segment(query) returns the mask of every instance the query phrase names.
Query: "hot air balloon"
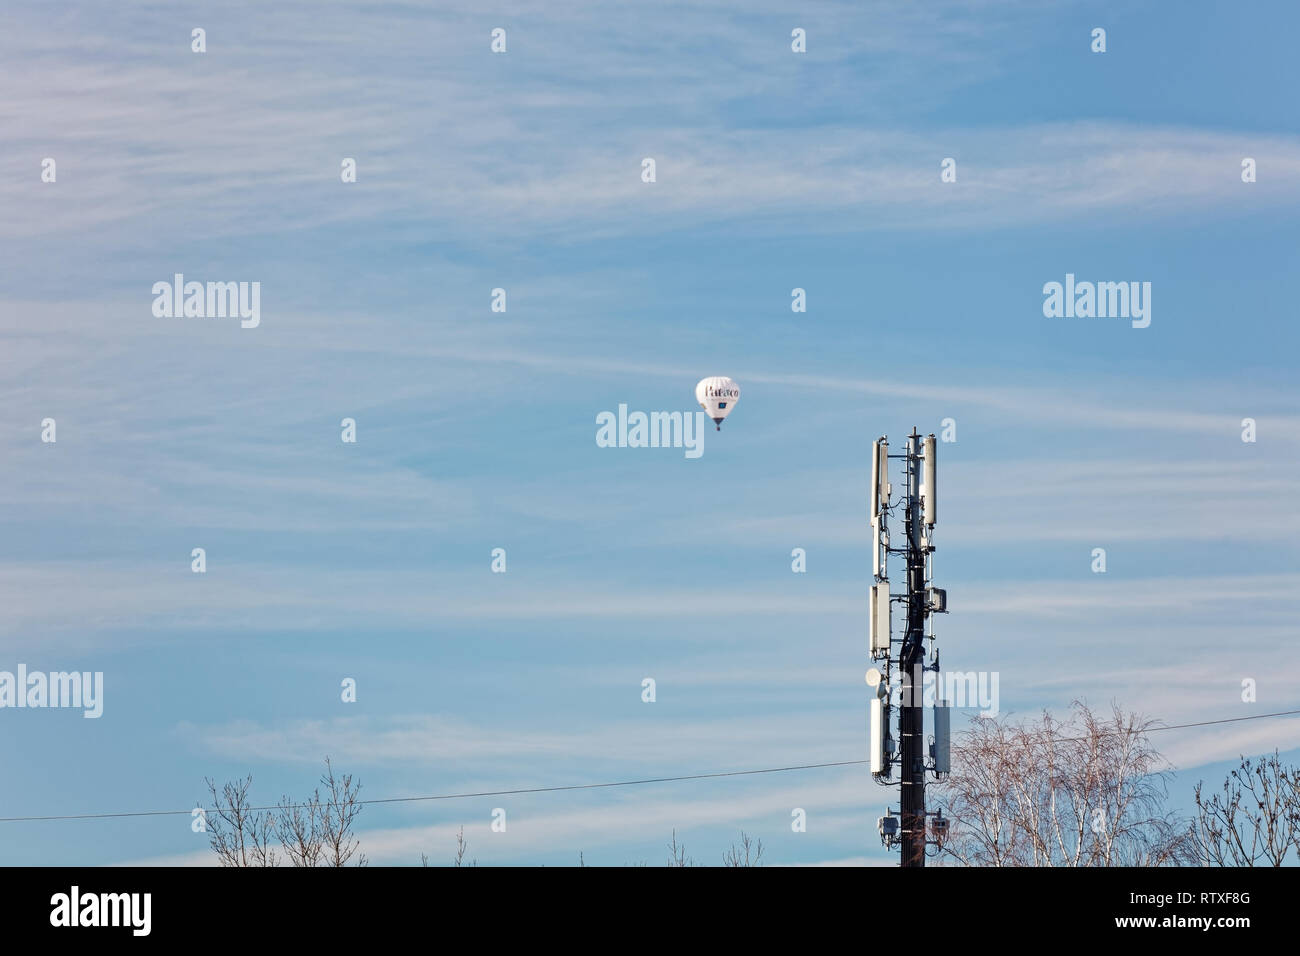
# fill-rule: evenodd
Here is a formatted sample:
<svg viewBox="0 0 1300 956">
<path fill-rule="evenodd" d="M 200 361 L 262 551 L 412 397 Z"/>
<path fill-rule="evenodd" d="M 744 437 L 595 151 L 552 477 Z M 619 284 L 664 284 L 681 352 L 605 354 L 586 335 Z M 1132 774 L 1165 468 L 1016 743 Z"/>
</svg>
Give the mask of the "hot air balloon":
<svg viewBox="0 0 1300 956">
<path fill-rule="evenodd" d="M 696 386 L 695 393 L 697 400 L 716 424 L 719 431 L 721 423 L 728 415 L 738 400 L 740 393 L 739 386 L 730 378 L 723 375 L 703 378 Z"/>
</svg>

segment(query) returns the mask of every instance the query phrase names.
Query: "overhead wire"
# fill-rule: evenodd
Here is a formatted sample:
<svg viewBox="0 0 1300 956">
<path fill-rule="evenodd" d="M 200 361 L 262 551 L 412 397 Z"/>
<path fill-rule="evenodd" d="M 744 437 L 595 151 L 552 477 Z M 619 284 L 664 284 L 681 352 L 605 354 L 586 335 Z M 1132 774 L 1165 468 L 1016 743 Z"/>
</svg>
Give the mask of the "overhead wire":
<svg viewBox="0 0 1300 956">
<path fill-rule="evenodd" d="M 866 764 L 869 760 L 859 759 L 746 770 L 712 772 L 596 783 L 562 785 L 489 791 L 434 794 L 405 797 L 378 798 L 356 801 L 358 805 L 377 805 L 588 790 L 789 772 Z M 0 817 L 0 823 L 136 818 L 184 815 L 192 815 L 197 810 L 209 811 L 205 808 L 196 807 L 181 810 L 132 811 Z M 1100 732 L 1107 736 L 1122 734 L 1143 734 L 1286 716 L 1300 715 L 1300 709 L 1286 711 L 1169 725 Z M 296 805 L 276 804 L 244 808 L 247 813 L 289 809 Z M 1090 738 L 1056 738 L 1052 742 L 1081 742 Z"/>
</svg>

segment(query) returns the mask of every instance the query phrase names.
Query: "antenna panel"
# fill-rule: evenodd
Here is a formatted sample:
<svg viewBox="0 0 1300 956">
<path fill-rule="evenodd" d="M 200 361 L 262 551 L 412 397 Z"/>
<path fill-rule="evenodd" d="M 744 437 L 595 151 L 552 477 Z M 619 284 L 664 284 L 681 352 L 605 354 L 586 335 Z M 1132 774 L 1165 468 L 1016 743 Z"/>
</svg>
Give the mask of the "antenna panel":
<svg viewBox="0 0 1300 956">
<path fill-rule="evenodd" d="M 923 523 L 928 526 L 934 526 L 936 522 L 936 443 L 934 436 L 930 435 L 924 439 L 923 446 Z"/>
<path fill-rule="evenodd" d="M 877 477 L 876 488 L 877 496 L 876 503 L 877 513 L 887 507 L 891 493 L 888 468 L 888 440 L 883 438 L 875 443 L 877 454 L 873 472 Z"/>
<path fill-rule="evenodd" d="M 884 701 L 877 697 L 870 700 L 870 773 L 879 774 L 886 772 L 887 768 L 886 742 L 887 732 L 887 711 Z"/>
<path fill-rule="evenodd" d="M 938 701 L 934 708 L 934 769 L 936 773 L 946 774 L 950 772 L 951 763 L 950 738 L 951 708 L 946 701 Z"/>
<path fill-rule="evenodd" d="M 870 593 L 870 645 L 872 654 L 888 654 L 890 646 L 890 615 L 889 582 L 884 582 L 872 585 Z"/>
</svg>

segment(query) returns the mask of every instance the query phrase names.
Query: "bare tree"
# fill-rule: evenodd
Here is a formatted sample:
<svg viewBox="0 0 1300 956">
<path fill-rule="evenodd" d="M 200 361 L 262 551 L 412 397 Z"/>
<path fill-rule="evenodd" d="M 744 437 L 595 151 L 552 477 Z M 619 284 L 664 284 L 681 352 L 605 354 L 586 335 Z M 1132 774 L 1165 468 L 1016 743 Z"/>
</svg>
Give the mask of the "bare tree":
<svg viewBox="0 0 1300 956">
<path fill-rule="evenodd" d="M 1063 722 L 1045 711 L 1037 722 L 1013 722 L 1010 718 L 978 719 L 955 741 L 953 773 L 939 791 L 947 795 L 950 832 L 941 854 L 962 864 L 976 866 L 1158 866 L 1193 862 L 1193 844 L 1187 824 L 1164 807 L 1171 768 L 1151 745 L 1147 735 L 1154 722 L 1112 706 L 1110 716 L 1099 716 L 1079 700 Z"/>
<path fill-rule="evenodd" d="M 325 791 L 325 799 L 321 802 L 318 790 L 316 798 L 319 807 L 320 829 L 324 866 L 343 867 L 356 854 L 356 866 L 363 866 L 367 863 L 364 854 L 358 854 L 359 840 L 353 835 L 352 826 L 363 808 L 359 799 L 360 783 L 355 783 L 351 774 L 345 775 L 340 779 L 336 778 L 329 756 L 325 759 L 327 768 L 320 781 Z"/>
<path fill-rule="evenodd" d="M 294 804 L 288 796 L 283 797 L 274 819 L 276 836 L 292 866 L 299 867 L 312 867 L 320 865 L 324 849 L 321 828 L 322 816 L 318 789 L 306 804 Z"/>
<path fill-rule="evenodd" d="M 276 855 L 272 840 L 275 827 L 271 812 L 252 807 L 248 796 L 252 778 L 251 774 L 245 778 L 224 784 L 219 794 L 212 778 L 205 778 L 214 807 L 213 815 L 206 818 L 211 847 L 218 856 L 221 865 L 229 867 L 268 867 L 276 865 Z"/>
<path fill-rule="evenodd" d="M 464 836 L 464 830 L 462 825 L 458 830 L 457 839 L 457 846 L 456 853 L 453 864 L 455 867 L 470 866 L 476 866 L 476 859 L 467 864 L 464 862 L 467 851 L 467 842 Z"/>
<path fill-rule="evenodd" d="M 669 867 L 681 867 L 696 866 L 695 859 L 687 856 L 684 844 L 679 844 L 676 838 L 675 829 L 672 832 L 672 840 L 668 846 L 669 852 Z"/>
<path fill-rule="evenodd" d="M 1201 781 L 1195 787 L 1196 806 L 1195 837 L 1198 859 L 1206 865 L 1243 867 L 1256 865 L 1261 861 L 1276 868 L 1283 865 L 1292 849 L 1300 856 L 1300 768 L 1284 766 L 1276 749 L 1274 754 L 1258 759 L 1242 757 L 1239 766 L 1229 773 L 1220 792 L 1211 797 L 1203 796 Z"/>
<path fill-rule="evenodd" d="M 757 867 L 762 865 L 763 846 L 761 840 L 752 840 L 749 835 L 742 830 L 740 836 L 740 844 L 738 848 L 734 842 L 730 849 L 724 853 L 723 865 L 729 867 Z"/>
<path fill-rule="evenodd" d="M 472 867 L 477 865 L 477 860 L 472 860 L 468 863 L 464 862 L 467 852 L 467 841 L 464 836 L 464 829 L 462 825 L 458 830 L 456 852 L 452 864 L 453 867 Z M 428 867 L 428 854 L 421 853 L 422 866 Z"/>
<path fill-rule="evenodd" d="M 252 776 L 224 785 L 219 793 L 211 778 L 206 781 L 215 809 L 207 821 L 211 846 L 223 866 L 247 867 L 274 866 L 278 864 L 277 848 L 293 866 L 345 866 L 355 858 L 352 865 L 365 866 L 365 855 L 358 853 L 359 841 L 353 834 L 353 826 L 363 806 L 359 799 L 360 783 L 354 783 L 351 774 L 338 779 L 327 756 L 326 769 L 320 780 L 324 797 L 319 786 L 306 802 L 295 802 L 285 795 L 276 807 L 253 807 L 249 798 Z"/>
</svg>

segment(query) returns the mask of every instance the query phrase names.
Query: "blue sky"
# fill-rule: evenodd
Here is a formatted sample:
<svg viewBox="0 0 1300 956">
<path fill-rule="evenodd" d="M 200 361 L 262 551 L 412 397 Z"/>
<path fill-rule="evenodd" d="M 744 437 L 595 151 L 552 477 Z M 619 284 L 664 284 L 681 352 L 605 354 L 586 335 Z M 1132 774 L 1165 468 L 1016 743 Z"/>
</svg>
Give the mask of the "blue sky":
<svg viewBox="0 0 1300 956">
<path fill-rule="evenodd" d="M 999 671 L 1002 710 L 1021 714 L 1113 700 L 1171 724 L 1300 708 L 1294 629 L 1300 569 L 1294 348 L 1300 162 L 1291 4 L 969 2 L 600 4 L 179 3 L 16 7 L 3 14 L 4 97 L 0 97 L 0 371 L 0 669 L 104 671 L 105 713 L 0 710 L 1 816 L 190 808 L 204 781 L 252 773 L 260 801 L 308 791 L 327 752 L 375 798 L 557 785 L 864 758 L 869 441 L 957 420 L 957 442 L 944 444 L 936 574 L 953 610 L 938 629 L 946 668 Z M 362 845 L 376 864 L 449 860 L 461 825 L 480 863 L 662 862 L 674 826 L 698 860 L 716 863 L 741 828 L 764 839 L 772 863 L 888 863 L 873 822 L 895 795 L 855 767 L 615 790 L 368 807 L 361 817 Z M 211 862 L 186 817 L 0 825 L 1 863 Z M 594 417 L 604 409 L 691 410 L 695 381 L 717 373 L 739 381 L 743 399 L 697 461 L 671 450 L 597 448 Z M 1286 718 L 1159 734 L 1179 802 L 1240 752 L 1295 751 L 1300 721 Z M 179 271 L 191 279 L 261 282 L 262 323 L 153 317 L 151 286 Z M 1152 283 L 1152 322 L 1044 318 L 1042 286 L 1065 277 Z M 507 29 L 508 53 L 489 53 L 492 28 Z M 1090 573 L 1092 548 L 1107 548 L 1108 573 Z M 189 572 L 193 547 L 207 549 L 207 574 Z M 343 417 L 357 419 L 357 444 L 338 440 Z M 358 160 L 358 182 L 339 182 L 343 157 Z M 58 420 L 56 445 L 38 440 L 44 417 Z M 807 574 L 790 573 L 793 547 L 807 549 Z M 1241 183 L 1241 158 L 1257 159 L 1258 182 Z M 358 680 L 357 703 L 339 701 L 342 678 Z M 507 808 L 507 833 L 488 831 L 495 806 Z M 1258 420 L 1258 442 L 1240 441 L 1242 417 Z M 42 158 L 57 159 L 57 183 L 39 181 Z M 808 832 L 790 832 L 793 807 L 808 810 Z M 790 312 L 792 288 L 807 289 L 808 312 Z M 957 183 L 939 182 L 944 157 L 957 159 Z M 1095 26 L 1107 28 L 1107 53 L 1089 51 Z M 807 54 L 789 51 L 794 27 L 807 30 Z M 494 287 L 507 289 L 508 312 L 489 311 Z M 190 52 L 192 28 L 207 30 L 207 53 Z M 507 549 L 508 573 L 490 573 L 495 547 Z M 1258 680 L 1258 702 L 1240 702 L 1244 678 Z M 657 183 L 640 182 L 645 156 L 657 159 Z M 641 702 L 642 678 L 657 680 L 657 702 Z"/>
</svg>

